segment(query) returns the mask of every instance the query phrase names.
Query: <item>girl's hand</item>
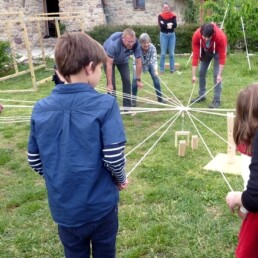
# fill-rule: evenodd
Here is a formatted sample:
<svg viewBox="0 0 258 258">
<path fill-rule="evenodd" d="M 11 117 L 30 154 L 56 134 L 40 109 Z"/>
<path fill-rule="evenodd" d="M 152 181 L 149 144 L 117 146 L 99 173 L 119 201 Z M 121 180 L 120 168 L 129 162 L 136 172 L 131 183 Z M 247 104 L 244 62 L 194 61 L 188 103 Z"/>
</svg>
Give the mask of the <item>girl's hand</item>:
<svg viewBox="0 0 258 258">
<path fill-rule="evenodd" d="M 234 212 L 237 207 L 239 210 L 242 205 L 241 196 L 242 198 L 242 192 L 232 191 L 234 192 L 229 192 L 226 197 L 226 201 L 228 206 L 233 213 L 234 213 Z"/>
</svg>

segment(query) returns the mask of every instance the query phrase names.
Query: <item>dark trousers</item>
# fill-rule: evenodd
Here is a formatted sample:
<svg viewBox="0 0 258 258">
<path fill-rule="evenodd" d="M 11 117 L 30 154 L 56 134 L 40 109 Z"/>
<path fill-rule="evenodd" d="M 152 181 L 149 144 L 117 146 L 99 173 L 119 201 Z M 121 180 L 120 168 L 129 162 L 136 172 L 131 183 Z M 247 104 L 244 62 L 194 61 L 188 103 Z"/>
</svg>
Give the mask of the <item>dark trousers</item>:
<svg viewBox="0 0 258 258">
<path fill-rule="evenodd" d="M 116 66 L 120 74 L 122 82 L 123 101 L 123 106 L 126 107 L 131 107 L 131 90 L 130 71 L 129 65 L 128 63 L 125 63 L 121 64 L 113 64 L 112 71 L 112 82 L 114 93 L 111 95 L 116 96 L 116 85 L 115 72 L 115 68 Z M 104 69 L 106 72 L 106 68 L 104 65 Z"/>
<path fill-rule="evenodd" d="M 60 239 L 64 247 L 65 257 L 68 258 L 89 258 L 91 253 L 91 247 L 92 249 L 92 257 L 97 258 L 115 258 L 116 254 L 116 237 L 118 230 L 118 210 L 117 205 L 111 212 L 104 217 L 98 221 L 90 223 L 85 224 L 81 226 L 75 227 L 66 227 L 58 225 L 58 230 Z"/>
</svg>

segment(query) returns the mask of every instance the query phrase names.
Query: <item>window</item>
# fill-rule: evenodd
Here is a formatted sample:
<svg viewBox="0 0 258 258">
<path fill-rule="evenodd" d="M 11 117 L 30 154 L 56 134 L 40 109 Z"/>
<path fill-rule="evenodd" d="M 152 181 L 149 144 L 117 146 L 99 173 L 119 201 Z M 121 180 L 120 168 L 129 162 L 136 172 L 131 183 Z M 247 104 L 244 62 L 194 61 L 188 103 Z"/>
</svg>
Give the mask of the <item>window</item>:
<svg viewBox="0 0 258 258">
<path fill-rule="evenodd" d="M 145 9 L 145 0 L 133 0 L 134 9 L 138 9 L 143 10 Z"/>
</svg>

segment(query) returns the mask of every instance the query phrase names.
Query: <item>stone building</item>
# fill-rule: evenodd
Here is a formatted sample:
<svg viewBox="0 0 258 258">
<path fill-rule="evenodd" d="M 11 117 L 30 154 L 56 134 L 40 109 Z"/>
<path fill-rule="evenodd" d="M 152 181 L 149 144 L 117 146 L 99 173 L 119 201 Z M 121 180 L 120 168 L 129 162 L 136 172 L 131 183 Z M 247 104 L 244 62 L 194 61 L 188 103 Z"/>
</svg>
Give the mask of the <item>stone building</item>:
<svg viewBox="0 0 258 258">
<path fill-rule="evenodd" d="M 37 41 L 40 36 L 49 37 L 57 37 L 55 22 L 54 21 L 40 21 L 40 35 L 36 22 L 32 22 L 29 18 L 36 17 L 44 13 L 52 13 L 53 16 L 60 16 L 60 21 L 67 31 L 74 31 L 80 29 L 81 24 L 87 32 L 97 25 L 114 25 L 118 24 L 139 25 L 153 25 L 157 24 L 157 14 L 161 11 L 163 0 L 88 0 L 1 0 L 0 3 L 1 12 L 0 29 L 0 40 L 6 40 L 7 29 L 6 20 L 11 19 L 9 20 L 17 19 L 17 12 L 21 12 L 23 13 L 29 38 L 32 43 Z M 185 2 L 184 0 L 168 0 L 167 2 L 171 5 L 172 9 L 177 15 L 178 24 L 183 23 L 183 17 Z M 11 31 L 11 35 L 14 37 L 22 31 L 20 22 L 15 22 Z M 67 13 L 78 13 L 69 19 L 62 20 L 62 17 L 67 15 Z M 19 38 L 14 41 L 19 42 Z"/>
<path fill-rule="evenodd" d="M 31 48 L 38 48 L 42 37 L 44 46 L 54 46 L 57 35 L 57 21 L 60 28 L 65 28 L 66 31 L 76 31 L 80 30 L 89 31 L 97 25 L 117 25 L 121 24 L 136 25 L 157 25 L 157 15 L 162 11 L 162 0 L 72 0 L 0 0 L 1 15 L 0 24 L 0 41 L 8 41 L 15 44 L 18 49 Z M 178 24 L 182 24 L 185 2 L 184 0 L 168 0 L 173 12 L 177 13 L 177 18 Z M 51 17 L 52 20 L 46 20 L 45 17 Z M 24 35 L 24 28 L 26 28 L 26 35 Z M 28 38 L 27 47 L 25 38 Z M 54 16 L 59 18 L 55 20 Z"/>
</svg>

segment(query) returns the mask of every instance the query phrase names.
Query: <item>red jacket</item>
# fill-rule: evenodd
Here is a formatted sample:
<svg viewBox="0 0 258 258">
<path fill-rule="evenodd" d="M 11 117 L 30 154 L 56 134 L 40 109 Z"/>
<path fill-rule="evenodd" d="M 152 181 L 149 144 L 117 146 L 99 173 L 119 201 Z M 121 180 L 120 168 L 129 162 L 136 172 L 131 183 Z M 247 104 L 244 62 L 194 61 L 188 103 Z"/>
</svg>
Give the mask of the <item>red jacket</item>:
<svg viewBox="0 0 258 258">
<path fill-rule="evenodd" d="M 193 35 L 192 40 L 192 54 L 193 52 L 192 61 L 192 66 L 196 66 L 198 65 L 199 57 L 200 59 L 201 48 L 206 48 L 207 51 L 213 53 L 211 52 L 218 53 L 219 55 L 219 63 L 220 65 L 224 65 L 226 61 L 227 40 L 227 38 L 224 32 L 215 24 L 213 24 L 214 28 L 214 32 L 211 38 L 211 43 L 209 48 L 206 47 L 205 42 L 202 38 L 202 36 L 200 30 L 202 28 L 198 28 Z"/>
</svg>

